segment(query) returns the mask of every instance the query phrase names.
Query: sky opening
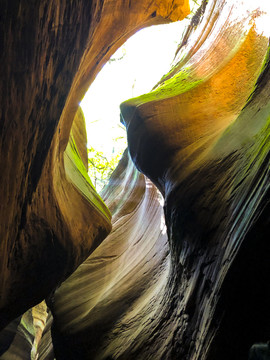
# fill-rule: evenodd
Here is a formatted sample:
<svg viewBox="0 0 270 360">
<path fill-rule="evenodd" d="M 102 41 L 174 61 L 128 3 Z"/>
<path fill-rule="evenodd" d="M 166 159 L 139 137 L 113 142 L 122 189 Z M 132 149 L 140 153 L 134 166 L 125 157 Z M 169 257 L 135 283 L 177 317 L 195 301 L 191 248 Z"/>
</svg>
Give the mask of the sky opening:
<svg viewBox="0 0 270 360">
<path fill-rule="evenodd" d="M 161 78 L 165 74 L 169 71 L 178 45 L 181 39 L 183 31 L 191 19 L 185 19 L 185 20 L 163 25 L 152 26 L 141 30 L 136 33 L 130 38 L 114 53 L 109 61 L 104 65 L 82 100 L 81 105 L 86 121 L 89 155 L 89 174 L 91 179 L 99 192 L 106 183 L 110 174 L 113 170 L 108 168 L 102 176 L 96 167 L 105 168 L 107 163 L 112 163 L 107 167 L 115 168 L 123 152 L 127 146 L 126 133 L 124 126 L 120 122 L 120 103 L 130 98 L 141 95 L 150 91 Z M 194 3 L 193 13 L 199 5 Z M 96 176 L 103 177 L 105 179 L 97 179 Z"/>
</svg>

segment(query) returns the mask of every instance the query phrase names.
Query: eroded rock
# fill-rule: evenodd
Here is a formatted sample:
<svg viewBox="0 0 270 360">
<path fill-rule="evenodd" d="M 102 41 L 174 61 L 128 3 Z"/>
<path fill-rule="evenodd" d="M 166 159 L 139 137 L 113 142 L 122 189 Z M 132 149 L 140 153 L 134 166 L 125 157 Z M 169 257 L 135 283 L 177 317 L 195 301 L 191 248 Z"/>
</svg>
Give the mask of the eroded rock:
<svg viewBox="0 0 270 360">
<path fill-rule="evenodd" d="M 46 297 L 83 262 L 109 232 L 111 228 L 110 215 L 104 204 L 81 171 L 86 172 L 80 159 L 75 160 L 80 164 L 76 169 L 74 156 L 68 166 L 67 152 L 71 156 L 70 130 L 78 108 L 78 103 L 102 66 L 114 51 L 134 32 L 144 26 L 183 18 L 189 11 L 188 1 L 117 1 L 112 5 L 111 1 L 81 2 L 64 1 L 61 5 L 49 0 L 26 3 L 19 1 L 4 1 L 1 7 L 1 29 L 4 34 L 1 44 L 1 160 L 0 165 L 1 177 L 0 200 L 1 237 L 0 260 L 1 271 L 0 286 L 0 327 L 2 328 L 10 321 Z M 70 166 L 74 166 L 69 174 L 65 173 Z M 71 139 L 73 150 L 75 142 Z"/>
<path fill-rule="evenodd" d="M 0 335 L 1 348 L 3 360 L 13 354 L 22 359 L 37 355 L 42 359 L 68 359 L 147 359 L 232 360 L 247 359 L 251 344 L 269 340 L 270 302 L 269 219 L 269 38 L 259 28 L 267 10 L 267 3 L 215 0 L 205 1 L 184 35 L 172 69 L 149 94 L 129 100 L 121 105 L 122 116 L 127 128 L 130 154 L 135 164 L 147 177 L 137 171 L 126 153 L 102 195 L 107 206 L 95 191 L 88 176 L 83 119 L 77 110 L 79 102 L 103 64 L 126 38 L 143 26 L 183 18 L 188 12 L 187 1 L 141 1 L 110 1 L 63 3 L 61 8 L 54 2 L 23 4 L 19 2 L 4 2 L 1 23 L 6 30 L 3 45 L 1 75 L 2 82 L 1 159 L 0 217 L 1 221 L 1 314 L 1 327 L 7 326 Z M 46 297 L 55 321 L 51 333 L 52 316 L 49 310 L 45 328 L 41 330 L 42 316 L 29 308 Z M 165 197 L 165 220 L 162 199 L 156 185 Z M 26 310 L 25 314 L 10 322 Z"/>
</svg>

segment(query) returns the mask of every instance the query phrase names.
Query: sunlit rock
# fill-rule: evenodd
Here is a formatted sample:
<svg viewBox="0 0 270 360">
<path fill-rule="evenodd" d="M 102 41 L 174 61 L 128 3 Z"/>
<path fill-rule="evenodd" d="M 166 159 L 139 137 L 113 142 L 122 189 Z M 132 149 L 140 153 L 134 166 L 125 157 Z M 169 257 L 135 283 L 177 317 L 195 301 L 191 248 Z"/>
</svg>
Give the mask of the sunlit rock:
<svg viewBox="0 0 270 360">
<path fill-rule="evenodd" d="M 1 44 L 1 116 L 0 131 L 1 153 L 0 222 L 1 226 L 0 265 L 1 269 L 0 286 L 0 358 L 9 360 L 13 357 L 20 359 L 134 359 L 245 360 L 253 344 L 269 340 L 270 309 L 269 174 L 269 9 L 268 2 L 205 0 L 184 34 L 172 68 L 150 93 L 127 101 L 121 105 L 122 119 L 127 129 L 130 155 L 126 152 L 101 197 L 97 194 L 87 174 L 86 138 L 84 121 L 78 105 L 88 87 L 111 54 L 135 31 L 145 26 L 184 18 L 189 12 L 188 1 L 121 1 L 105 2 L 64 2 L 61 7 L 54 1 L 24 3 L 4 2 L 1 12 L 1 24 L 5 35 Z"/>
<path fill-rule="evenodd" d="M 54 322 L 53 331 L 55 353 L 57 358 L 62 359 L 70 357 L 83 359 L 96 358 L 107 358 L 113 356 L 128 358 L 132 352 L 139 348 L 159 317 L 162 307 L 160 303 L 164 294 L 170 269 L 166 230 L 160 194 L 152 183 L 137 171 L 126 153 L 120 164 L 112 177 L 103 195 L 113 215 L 112 221 L 113 225 L 112 232 L 94 252 L 55 293 L 53 307 Z"/>
<path fill-rule="evenodd" d="M 29 359 L 33 360 L 40 359 L 53 359 L 52 343 L 50 338 L 51 316 L 48 317 L 48 310 L 44 301 L 31 309 L 30 309 L 21 317 L 12 321 L 0 334 L 1 360 L 20 359 Z M 43 337 L 42 344 L 46 339 L 46 357 L 43 357 L 44 350 L 40 351 L 41 339 Z M 12 334 L 12 337 L 8 336 Z"/>
<path fill-rule="evenodd" d="M 177 299 L 170 307 L 172 311 L 159 330 L 155 329 L 157 340 L 151 346 L 157 350 L 166 346 L 168 359 L 180 358 L 197 359 L 247 359 L 249 347 L 259 338 L 265 341 L 269 338 L 269 309 L 270 291 L 264 287 L 269 281 L 269 219 L 269 126 L 270 106 L 268 97 L 269 89 L 269 36 L 265 13 L 269 10 L 265 2 L 261 4 L 209 1 L 202 17 L 194 28 L 189 28 L 184 36 L 172 71 L 166 75 L 151 93 L 129 100 L 121 105 L 122 119 L 126 125 L 131 156 L 137 167 L 151 179 L 165 196 L 165 213 L 172 259 L 172 276 L 169 281 L 171 290 Z M 263 20 L 265 25 L 263 32 L 259 25 Z M 166 341 L 159 340 L 165 334 Z"/>
<path fill-rule="evenodd" d="M 19 315 L 51 294 L 58 285 L 74 271 L 111 230 L 110 213 L 91 185 L 83 161 L 79 159 L 76 147 L 80 149 L 81 145 L 76 145 L 76 130 L 70 135 L 71 127 L 76 114 L 79 102 L 95 76 L 114 51 L 135 31 L 145 26 L 184 18 L 189 12 L 188 1 L 141 0 L 137 1 L 115 1 L 113 7 L 111 1 L 83 2 L 64 2 L 61 6 L 55 1 L 17 2 L 4 1 L 1 7 L 1 28 L 4 34 L 1 41 L 1 114 L 0 137 L 1 146 L 0 229 L 1 246 L 0 251 L 0 329 Z"/>
</svg>

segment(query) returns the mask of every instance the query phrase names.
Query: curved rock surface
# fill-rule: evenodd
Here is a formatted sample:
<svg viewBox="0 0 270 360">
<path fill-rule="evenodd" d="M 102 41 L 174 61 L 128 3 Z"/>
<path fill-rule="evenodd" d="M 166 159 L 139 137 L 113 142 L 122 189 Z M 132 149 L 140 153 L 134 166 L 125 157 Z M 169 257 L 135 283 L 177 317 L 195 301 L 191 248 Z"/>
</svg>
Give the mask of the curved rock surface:
<svg viewBox="0 0 270 360">
<path fill-rule="evenodd" d="M 0 265 L 1 269 L 0 288 L 0 328 L 29 308 L 49 296 L 57 286 L 74 271 L 111 230 L 110 212 L 92 187 L 82 163 L 77 156 L 74 138 L 70 137 L 70 131 L 80 100 L 102 66 L 114 51 L 134 32 L 144 26 L 184 18 L 189 11 L 188 1 L 143 0 L 137 1 L 65 1 L 60 4 L 50 0 L 33 2 L 5 1 L 1 4 L 1 53 L 1 114 L 0 137 L 1 146 L 0 231 Z"/>
<path fill-rule="evenodd" d="M 246 359 L 249 347 L 260 338 L 265 341 L 269 336 L 270 313 L 269 309 L 270 291 L 264 287 L 270 277 L 269 250 L 269 113 L 269 39 L 259 26 L 264 22 L 264 30 L 268 31 L 265 14 L 268 9 L 266 4 L 236 3 L 221 1 L 209 1 L 201 18 L 196 26 L 187 30 L 172 71 L 165 76 L 153 92 L 125 102 L 121 106 L 123 120 L 127 127 L 130 153 L 137 167 L 151 179 L 165 196 L 165 210 L 172 260 L 172 277 L 169 281 L 177 300 L 169 317 L 160 329 L 158 339 L 166 330 L 173 334 L 166 358 L 211 359 Z"/>
<path fill-rule="evenodd" d="M 247 360 L 249 347 L 256 342 L 266 342 L 270 337 L 270 280 L 269 243 L 270 210 L 269 125 L 270 113 L 269 6 L 267 2 L 211 0 L 204 2 L 184 34 L 172 68 L 150 93 L 127 101 L 121 105 L 122 119 L 127 128 L 129 147 L 100 197 L 96 192 L 87 174 L 86 134 L 84 122 L 78 104 L 89 85 L 108 58 L 126 38 L 143 26 L 181 19 L 189 13 L 188 1 L 143 0 L 130 1 L 63 2 L 61 6 L 53 1 L 24 3 L 4 1 L 0 21 L 1 30 L 5 30 L 1 48 L 1 119 L 0 130 L 1 152 L 0 222 L 1 226 L 0 261 L 1 272 L 0 283 L 0 359 L 136 359 Z M 46 297 L 48 307 L 42 301 Z"/>
<path fill-rule="evenodd" d="M 53 305 L 54 325 L 53 329 L 55 354 L 60 360 L 68 357 L 84 359 L 95 358 L 130 358 L 132 353 L 141 347 L 145 336 L 150 333 L 162 309 L 160 302 L 164 294 L 170 268 L 166 231 L 161 196 L 153 184 L 137 171 L 126 153 L 122 161 L 113 175 L 105 193 L 104 198 L 112 213 L 113 228 L 111 233 L 95 251 L 56 292 Z"/>
</svg>

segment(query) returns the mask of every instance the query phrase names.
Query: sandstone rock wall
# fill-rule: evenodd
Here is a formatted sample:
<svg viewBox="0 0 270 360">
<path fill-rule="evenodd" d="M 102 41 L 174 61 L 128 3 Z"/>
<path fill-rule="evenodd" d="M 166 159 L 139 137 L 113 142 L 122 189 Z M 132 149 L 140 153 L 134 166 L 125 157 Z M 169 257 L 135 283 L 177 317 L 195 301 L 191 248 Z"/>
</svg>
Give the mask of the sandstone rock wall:
<svg viewBox="0 0 270 360">
<path fill-rule="evenodd" d="M 127 129 L 130 155 L 126 152 L 101 197 L 96 193 L 87 174 L 86 137 L 82 116 L 78 110 L 78 103 L 104 63 L 123 41 L 141 27 L 183 18 L 189 12 L 186 1 L 84 1 L 73 2 L 65 1 L 61 5 L 51 1 L 25 3 L 17 1 L 3 3 L 0 25 L 4 35 L 1 44 L 1 117 L 0 130 L 1 152 L 0 222 L 1 226 L 0 261 L 0 323 L 3 330 L 0 334 L 1 359 L 19 358 L 64 359 L 145 359 L 233 360 L 247 359 L 248 349 L 255 342 L 270 339 L 270 297 L 269 228 L 270 218 L 269 195 L 269 121 L 270 115 L 269 90 L 269 7 L 267 2 L 206 0 L 184 34 L 172 68 L 150 93 L 127 101 L 121 105 L 122 119 Z M 45 298 L 49 307 L 39 315 L 37 304 Z"/>
<path fill-rule="evenodd" d="M 0 288 L 0 323 L 1 328 L 14 318 L 49 295 L 90 253 L 97 244 L 107 235 L 111 228 L 109 212 L 89 184 L 84 184 L 84 196 L 79 188 L 82 183 L 76 185 L 67 175 L 64 160 L 64 153 L 70 137 L 70 129 L 78 107 L 79 102 L 97 73 L 116 48 L 138 29 L 147 25 L 183 18 L 190 11 L 187 1 L 94 1 L 66 1 L 59 3 L 48 1 L 26 2 L 15 0 L 2 2 L 1 7 L 1 99 L 1 158 L 0 167 L 1 177 L 0 200 L 1 237 L 0 260 L 1 271 Z"/>
</svg>

